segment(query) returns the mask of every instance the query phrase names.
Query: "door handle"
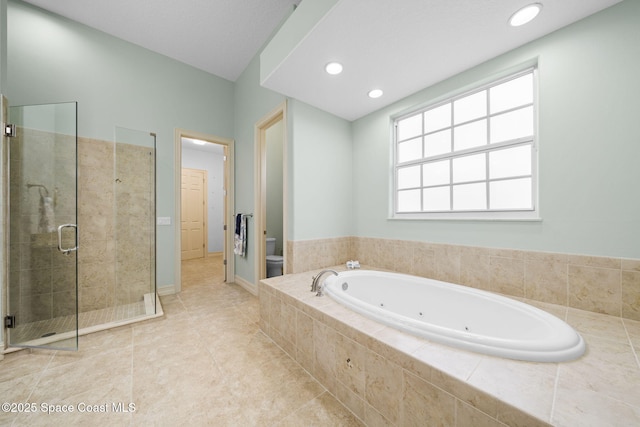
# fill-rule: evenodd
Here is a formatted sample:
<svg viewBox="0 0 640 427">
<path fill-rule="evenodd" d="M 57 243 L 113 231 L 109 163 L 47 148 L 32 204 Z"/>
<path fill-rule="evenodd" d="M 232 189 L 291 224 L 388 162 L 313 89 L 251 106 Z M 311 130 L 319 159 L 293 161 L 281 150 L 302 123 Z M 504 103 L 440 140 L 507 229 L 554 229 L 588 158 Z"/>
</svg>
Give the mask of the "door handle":
<svg viewBox="0 0 640 427">
<path fill-rule="evenodd" d="M 77 245 L 71 248 L 62 248 L 62 230 L 67 227 L 71 227 L 75 229 L 77 233 L 77 225 L 75 224 L 64 224 L 59 226 L 58 227 L 58 250 L 64 254 L 65 255 L 67 255 L 74 251 L 78 249 Z M 76 237 L 76 241 L 77 243 L 77 239 Z"/>
</svg>

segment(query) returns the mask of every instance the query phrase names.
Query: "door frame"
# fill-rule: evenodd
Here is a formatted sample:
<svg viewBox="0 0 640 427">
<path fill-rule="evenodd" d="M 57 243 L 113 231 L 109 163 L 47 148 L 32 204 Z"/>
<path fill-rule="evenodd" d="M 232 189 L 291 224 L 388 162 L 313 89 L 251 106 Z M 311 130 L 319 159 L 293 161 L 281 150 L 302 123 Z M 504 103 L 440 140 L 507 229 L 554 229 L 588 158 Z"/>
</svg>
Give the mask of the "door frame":
<svg viewBox="0 0 640 427">
<path fill-rule="evenodd" d="M 256 290 L 258 281 L 266 278 L 266 166 L 267 148 L 266 150 L 266 130 L 277 122 L 282 121 L 283 129 L 283 240 L 283 272 L 287 274 L 288 260 L 287 254 L 288 250 L 288 196 L 287 185 L 288 181 L 287 138 L 287 102 L 286 100 L 256 123 L 254 132 L 255 144 L 255 219 L 254 233 L 256 245 L 255 270 L 257 278 L 255 282 Z"/>
<path fill-rule="evenodd" d="M 175 294 L 181 291 L 181 204 L 181 180 L 182 158 L 182 138 L 196 139 L 224 146 L 226 159 L 224 163 L 224 176 L 225 184 L 224 228 L 223 258 L 226 262 L 225 269 L 225 283 L 231 283 L 235 281 L 235 272 L 233 252 L 233 237 L 234 227 L 229 226 L 233 217 L 234 205 L 234 140 L 209 134 L 178 128 L 174 128 L 174 187 L 175 191 L 174 200 L 175 212 L 174 217 L 175 239 L 174 262 L 175 267 L 174 288 Z"/>
</svg>

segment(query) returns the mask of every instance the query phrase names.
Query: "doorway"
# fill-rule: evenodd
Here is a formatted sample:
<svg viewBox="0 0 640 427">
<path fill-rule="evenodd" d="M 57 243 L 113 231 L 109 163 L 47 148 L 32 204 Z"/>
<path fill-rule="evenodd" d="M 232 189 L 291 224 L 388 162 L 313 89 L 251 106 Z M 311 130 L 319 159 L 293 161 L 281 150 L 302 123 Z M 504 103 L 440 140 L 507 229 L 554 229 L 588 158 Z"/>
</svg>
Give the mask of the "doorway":
<svg viewBox="0 0 640 427">
<path fill-rule="evenodd" d="M 204 280 L 219 277 L 222 282 L 234 282 L 233 263 L 232 251 L 233 240 L 230 234 L 233 230 L 229 225 L 233 210 L 233 140 L 200 133 L 177 129 L 175 133 L 176 173 L 176 199 L 180 203 L 176 203 L 176 266 L 175 291 L 179 293 L 185 280 L 184 274 L 190 275 L 194 268 Z"/>
<path fill-rule="evenodd" d="M 267 268 L 266 261 L 267 257 L 266 238 L 275 238 L 275 255 L 283 256 L 282 265 L 282 274 L 287 273 L 287 193 L 286 189 L 287 175 L 286 136 L 286 100 L 256 124 L 255 132 L 256 138 L 256 217 L 255 238 L 257 243 L 256 270 L 258 281 L 267 277 Z"/>
</svg>

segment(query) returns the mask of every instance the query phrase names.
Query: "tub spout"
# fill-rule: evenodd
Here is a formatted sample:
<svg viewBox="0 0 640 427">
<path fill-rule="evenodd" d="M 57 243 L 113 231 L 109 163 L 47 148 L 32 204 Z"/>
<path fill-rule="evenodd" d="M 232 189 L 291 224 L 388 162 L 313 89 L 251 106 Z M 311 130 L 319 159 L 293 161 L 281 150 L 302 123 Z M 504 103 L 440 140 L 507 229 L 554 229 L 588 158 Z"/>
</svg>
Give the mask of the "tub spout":
<svg viewBox="0 0 640 427">
<path fill-rule="evenodd" d="M 337 276 L 338 274 L 339 273 L 334 270 L 330 269 L 325 269 L 320 272 L 312 278 L 311 292 L 316 292 L 316 296 L 322 296 L 322 287 L 320 283 L 321 276 L 325 274 L 326 273 L 331 273 Z"/>
</svg>

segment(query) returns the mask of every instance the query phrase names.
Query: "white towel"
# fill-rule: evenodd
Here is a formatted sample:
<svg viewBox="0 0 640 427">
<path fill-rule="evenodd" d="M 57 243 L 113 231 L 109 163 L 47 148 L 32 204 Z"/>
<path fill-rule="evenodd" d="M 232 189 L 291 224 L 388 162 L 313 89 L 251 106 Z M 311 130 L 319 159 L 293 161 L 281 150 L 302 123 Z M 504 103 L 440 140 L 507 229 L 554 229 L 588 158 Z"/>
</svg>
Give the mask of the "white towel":
<svg viewBox="0 0 640 427">
<path fill-rule="evenodd" d="M 246 255 L 247 231 L 247 217 L 242 214 L 236 214 L 236 222 L 234 242 L 234 254 L 245 257 Z"/>
<path fill-rule="evenodd" d="M 55 231 L 55 222 L 53 206 L 53 198 L 48 196 L 41 196 L 40 200 L 39 211 L 39 233 L 46 233 Z"/>
</svg>

